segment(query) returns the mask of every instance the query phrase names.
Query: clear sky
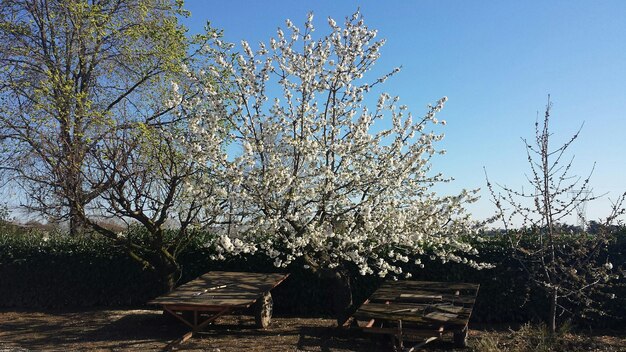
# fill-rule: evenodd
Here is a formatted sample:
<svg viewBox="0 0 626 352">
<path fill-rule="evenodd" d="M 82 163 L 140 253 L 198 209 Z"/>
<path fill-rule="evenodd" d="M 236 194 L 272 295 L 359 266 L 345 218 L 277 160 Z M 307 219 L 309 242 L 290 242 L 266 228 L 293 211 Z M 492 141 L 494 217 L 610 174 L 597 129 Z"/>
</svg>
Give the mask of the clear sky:
<svg viewBox="0 0 626 352">
<path fill-rule="evenodd" d="M 220 1 L 186 0 L 186 7 L 193 14 L 182 22 L 194 33 L 201 32 L 206 21 L 225 31 L 225 40 L 237 43 L 244 38 L 256 48 L 256 43 L 269 40 L 288 17 L 298 26 L 303 23 L 309 10 L 314 12 L 317 32 L 326 33 L 326 17 L 334 17 L 338 22 L 360 8 L 367 25 L 379 30 L 379 36 L 387 40 L 377 67 L 383 72 L 402 65 L 404 70 L 385 83 L 384 91 L 397 96 L 418 116 L 426 111 L 425 106 L 443 96 L 449 96 L 449 102 L 439 116 L 449 122 L 444 131 L 446 137 L 441 145 L 449 153 L 434 160 L 434 169 L 455 178 L 454 184 L 437 189 L 444 193 L 451 193 L 462 188 L 485 188 L 484 166 L 492 180 L 518 188 L 524 185 L 524 172 L 528 171 L 521 137 L 533 138 L 535 115 L 543 111 L 550 93 L 553 101 L 552 127 L 554 144 L 565 141 L 584 123 L 582 133 L 572 149 L 576 174 L 585 175 L 597 163 L 591 183 L 595 195 L 609 192 L 608 197 L 615 199 L 626 187 L 626 1 L 311 1 Z M 588 204 L 587 218 L 596 219 L 607 213 L 610 204 L 606 198 Z M 483 199 L 469 208 L 478 219 L 490 215 L 494 210 L 483 190 Z"/>
</svg>

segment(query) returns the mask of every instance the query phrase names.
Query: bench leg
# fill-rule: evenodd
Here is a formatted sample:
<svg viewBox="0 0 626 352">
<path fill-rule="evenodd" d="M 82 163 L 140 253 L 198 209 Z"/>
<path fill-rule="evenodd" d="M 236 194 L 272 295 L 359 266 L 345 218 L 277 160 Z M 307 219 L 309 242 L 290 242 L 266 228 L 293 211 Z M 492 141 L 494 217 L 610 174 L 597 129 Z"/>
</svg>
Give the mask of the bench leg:
<svg viewBox="0 0 626 352">
<path fill-rule="evenodd" d="M 258 328 L 266 329 L 270 325 L 273 312 L 273 301 L 272 296 L 270 292 L 266 292 L 260 297 L 256 303 L 255 310 L 255 322 Z"/>
<path fill-rule="evenodd" d="M 402 320 L 398 320 L 398 330 L 397 335 L 398 345 L 401 352 L 404 348 L 403 337 L 402 323 Z"/>
<path fill-rule="evenodd" d="M 454 331 L 453 336 L 453 338 L 455 346 L 460 347 L 467 347 L 468 330 L 468 326 L 465 326 L 462 330 Z"/>
</svg>

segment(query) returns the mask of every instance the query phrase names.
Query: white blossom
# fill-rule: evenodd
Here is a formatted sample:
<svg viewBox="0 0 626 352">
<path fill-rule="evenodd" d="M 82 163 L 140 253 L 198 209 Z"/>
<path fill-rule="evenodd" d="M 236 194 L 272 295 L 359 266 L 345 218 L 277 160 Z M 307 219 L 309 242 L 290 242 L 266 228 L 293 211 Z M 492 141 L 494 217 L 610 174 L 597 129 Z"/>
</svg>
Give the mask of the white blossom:
<svg viewBox="0 0 626 352">
<path fill-rule="evenodd" d="M 376 40 L 377 32 L 365 26 L 359 12 L 340 26 L 329 18 L 329 34 L 317 40 L 311 37 L 313 14 L 309 16 L 302 33 L 291 21 L 286 20 L 287 30 L 278 29 L 276 37 L 255 53 L 245 40 L 241 45 L 245 55 L 233 64 L 228 59 L 230 52 L 216 49 L 213 54 L 216 76 L 197 78 L 209 87 L 211 80 L 222 79 L 221 91 L 205 97 L 189 107 L 194 113 L 192 137 L 194 160 L 207 166 L 206 178 L 194 189 L 204 189 L 219 181 L 227 191 L 222 193 L 235 225 L 211 244 L 217 248 L 218 255 L 263 252 L 273 259 L 276 267 L 284 267 L 303 256 L 308 267 L 335 269 L 348 263 L 356 265 L 362 275 L 376 274 L 382 277 L 389 275 L 411 277 L 401 266 L 409 260 L 429 255 L 444 261 L 460 262 L 479 268 L 487 266 L 467 258 L 477 253 L 475 249 L 460 238 L 469 234 L 470 219 L 463 205 L 476 200 L 475 191 L 463 191 L 460 195 L 438 196 L 431 190 L 434 184 L 450 181 L 441 175 L 430 173 L 431 156 L 439 152 L 434 144 L 444 136 L 430 131 L 448 98 L 442 97 L 419 118 L 412 115 L 407 106 L 399 104 L 399 98 L 386 93 L 381 93 L 372 111 L 367 107 L 366 93 L 401 70 L 396 68 L 381 77 L 369 77 L 369 73 L 379 56 L 384 40 Z M 414 264 L 424 266 L 418 258 Z"/>
</svg>

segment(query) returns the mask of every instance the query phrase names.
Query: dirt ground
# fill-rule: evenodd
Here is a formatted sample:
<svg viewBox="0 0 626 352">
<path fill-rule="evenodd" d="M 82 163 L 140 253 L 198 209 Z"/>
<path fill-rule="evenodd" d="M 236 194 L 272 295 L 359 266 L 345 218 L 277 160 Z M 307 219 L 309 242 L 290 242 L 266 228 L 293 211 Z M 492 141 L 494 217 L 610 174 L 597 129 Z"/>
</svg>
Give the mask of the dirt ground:
<svg viewBox="0 0 626 352">
<path fill-rule="evenodd" d="M 0 314 L 0 352 L 17 351 L 21 352 L 32 351 L 163 351 L 168 349 L 184 351 L 261 351 L 265 352 L 282 351 L 310 351 L 333 352 L 362 351 L 392 351 L 391 345 L 387 339 L 334 328 L 332 319 L 312 318 L 275 317 L 269 329 L 263 330 L 255 328 L 253 318 L 244 316 L 223 317 L 185 343 L 172 348 L 170 344 L 188 331 L 185 325 L 164 318 L 160 310 L 100 310 L 78 311 L 14 311 L 2 310 Z M 588 351 L 626 351 L 626 338 L 616 338 L 608 336 L 596 336 L 597 343 L 590 344 Z M 470 346 L 482 338 L 506 339 L 506 330 L 482 329 L 470 331 Z M 443 340 L 429 344 L 427 351 L 454 350 L 451 342 Z M 464 351 L 476 350 L 471 348 Z"/>
</svg>

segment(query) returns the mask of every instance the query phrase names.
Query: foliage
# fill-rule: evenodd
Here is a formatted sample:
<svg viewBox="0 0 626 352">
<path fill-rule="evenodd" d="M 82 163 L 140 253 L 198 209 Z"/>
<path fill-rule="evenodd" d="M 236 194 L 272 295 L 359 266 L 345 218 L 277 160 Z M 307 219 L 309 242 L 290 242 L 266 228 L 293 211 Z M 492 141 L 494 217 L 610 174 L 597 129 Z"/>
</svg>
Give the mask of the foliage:
<svg viewBox="0 0 626 352">
<path fill-rule="evenodd" d="M 3 306 L 42 307 L 111 305 L 130 305 L 144 302 L 146 296 L 155 290 L 153 275 L 141 271 L 140 267 L 126 255 L 123 249 L 114 247 L 105 241 L 58 234 L 30 231 L 26 233 L 9 235 L 3 234 L 0 238 L 0 275 L 4 284 L 0 286 L 0 296 L 4 301 Z"/>
<path fill-rule="evenodd" d="M 314 270 L 334 272 L 355 264 L 360 274 L 411 276 L 402 270 L 400 264 L 408 261 L 411 255 L 429 253 L 445 261 L 462 262 L 481 268 L 480 264 L 462 256 L 476 251 L 460 237 L 468 232 L 470 220 L 462 206 L 475 199 L 474 192 L 464 191 L 456 196 L 438 196 L 431 190 L 435 184 L 449 181 L 440 174 L 430 174 L 430 159 L 445 152 L 434 147 L 443 136 L 432 132 L 435 125 L 446 124 L 435 117 L 446 101 L 445 96 L 430 107 L 424 116 L 415 118 L 397 98 L 382 92 L 374 104 L 368 94 L 400 70 L 396 69 L 382 77 L 370 78 L 369 72 L 379 57 L 384 40 L 375 40 L 377 32 L 365 26 L 361 13 L 346 18 L 343 28 L 329 18 L 330 34 L 314 39 L 313 13 L 309 16 L 302 30 L 287 19 L 287 34 L 280 28 L 276 37 L 254 51 L 246 41 L 242 42 L 243 54 L 233 54 L 229 46 L 217 41 L 207 49 L 215 59 L 213 66 L 197 79 L 219 82 L 208 89 L 214 105 L 214 114 L 199 114 L 192 126 L 193 156 L 226 181 L 229 206 L 227 218 L 233 224 L 215 244 L 218 259 L 230 254 L 262 252 L 273 258 L 275 267 L 284 268 L 302 258 L 301 263 Z M 230 143 L 227 151 L 216 147 L 215 136 L 220 127 L 215 117 L 227 120 L 222 125 Z M 196 186 L 200 191 L 205 188 L 201 182 Z"/>
<path fill-rule="evenodd" d="M 9 213 L 8 206 L 5 204 L 0 204 L 0 226 L 2 226 L 9 222 Z"/>
<path fill-rule="evenodd" d="M 566 218 L 575 213 L 578 208 L 586 202 L 595 199 L 591 194 L 589 187 L 591 174 L 584 179 L 571 175 L 572 161 L 565 161 L 566 153 L 571 145 L 578 137 L 578 132 L 563 144 L 555 148 L 550 145 L 551 134 L 549 128 L 551 103 L 549 99 L 542 123 L 536 120 L 534 144 L 524 140 L 530 172 L 526 178 L 530 186 L 530 191 L 518 191 L 506 186 L 501 186 L 502 193 L 497 193 L 487 178 L 487 184 L 497 209 L 495 219 L 501 221 L 514 251 L 513 254 L 520 262 L 532 283 L 550 297 L 550 313 L 547 321 L 551 331 L 556 332 L 556 316 L 561 316 L 564 312 L 573 313 L 565 308 L 564 299 L 574 304 L 582 304 L 591 308 L 592 303 L 602 293 L 601 289 L 617 277 L 609 258 L 601 255 L 602 249 L 608 245 L 615 234 L 613 224 L 626 210 L 623 206 L 626 198 L 626 192 L 614 203 L 610 214 L 594 235 L 576 234 L 566 227 L 559 224 Z M 522 219 L 521 229 L 512 229 L 511 222 L 516 218 Z"/>
<path fill-rule="evenodd" d="M 95 161 L 90 154 L 111 129 L 133 128 L 135 122 L 150 124 L 159 123 L 168 108 L 158 104 L 151 98 L 163 92 L 168 77 L 180 73 L 187 49 L 185 30 L 177 23 L 177 16 L 185 14 L 179 1 L 160 0 L 80 1 L 46 0 L 5 0 L 0 5 L 0 145 L 0 167 L 7 179 L 23 188 L 30 210 L 58 220 L 69 220 L 72 233 L 77 234 L 86 205 L 99 196 L 107 183 L 87 184 L 84 178 Z"/>
</svg>

